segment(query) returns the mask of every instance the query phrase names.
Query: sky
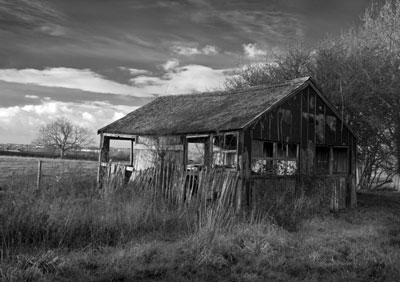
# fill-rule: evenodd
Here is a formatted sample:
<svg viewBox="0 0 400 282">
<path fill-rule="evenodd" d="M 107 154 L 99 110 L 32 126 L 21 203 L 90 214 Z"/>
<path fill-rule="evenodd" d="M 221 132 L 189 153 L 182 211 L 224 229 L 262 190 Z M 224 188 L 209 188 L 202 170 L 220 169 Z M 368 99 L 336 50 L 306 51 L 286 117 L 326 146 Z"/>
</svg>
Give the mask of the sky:
<svg viewBox="0 0 400 282">
<path fill-rule="evenodd" d="M 161 0 L 0 0 L 0 143 L 13 143 L 28 144 L 34 140 L 40 126 L 60 118 L 65 118 L 77 125 L 89 128 L 98 145 L 97 130 L 159 96 L 196 93 L 223 89 L 225 80 L 244 65 L 262 60 L 272 52 L 292 45 L 301 44 L 311 47 L 328 35 L 336 35 L 354 25 L 358 25 L 363 12 L 371 3 L 367 0 Z"/>
</svg>

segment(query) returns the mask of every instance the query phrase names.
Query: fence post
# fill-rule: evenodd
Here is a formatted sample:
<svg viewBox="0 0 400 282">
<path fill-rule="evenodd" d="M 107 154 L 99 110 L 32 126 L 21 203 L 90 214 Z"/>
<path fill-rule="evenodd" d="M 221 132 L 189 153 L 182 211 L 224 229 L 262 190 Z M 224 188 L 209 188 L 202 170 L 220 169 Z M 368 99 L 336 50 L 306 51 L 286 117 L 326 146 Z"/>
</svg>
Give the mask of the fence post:
<svg viewBox="0 0 400 282">
<path fill-rule="evenodd" d="M 37 187 L 36 187 L 38 191 L 40 189 L 41 173 L 42 166 L 42 162 L 40 159 L 38 162 L 38 166 L 37 181 Z"/>
</svg>

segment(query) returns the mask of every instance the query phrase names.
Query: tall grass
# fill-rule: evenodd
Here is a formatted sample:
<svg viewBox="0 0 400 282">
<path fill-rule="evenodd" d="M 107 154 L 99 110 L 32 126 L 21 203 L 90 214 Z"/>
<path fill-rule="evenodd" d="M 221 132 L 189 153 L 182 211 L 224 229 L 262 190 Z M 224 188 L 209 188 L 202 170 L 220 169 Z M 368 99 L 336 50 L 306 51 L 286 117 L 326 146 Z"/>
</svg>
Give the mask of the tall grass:
<svg viewBox="0 0 400 282">
<path fill-rule="evenodd" d="M 95 183 L 91 180 L 75 173 L 45 185 L 38 191 L 23 179 L 22 175 L 5 186 L 0 207 L 0 240 L 2 256 L 12 256 L 21 250 L 32 249 L 40 249 L 63 248 L 71 249 L 92 246 L 114 246 L 145 237 L 164 238 L 175 238 L 196 232 L 204 228 L 211 229 L 226 227 L 233 225 L 235 214 L 232 210 L 223 211 L 219 205 L 193 200 L 185 204 L 184 208 L 168 201 L 161 194 L 135 186 L 131 186 L 121 183 L 118 188 L 97 190 Z"/>
<path fill-rule="evenodd" d="M 240 214 L 234 205 L 235 186 L 226 185 L 237 181 L 230 174 L 226 181 L 222 178 L 219 180 L 223 187 L 217 200 L 209 200 L 206 189 L 198 190 L 196 195 L 187 196 L 186 202 L 173 201 L 153 189 L 143 189 L 141 185 L 126 184 L 115 178 L 99 191 L 92 179 L 79 175 L 78 170 L 70 175 L 65 175 L 60 179 L 42 187 L 39 191 L 25 183 L 22 176 L 13 181 L 6 187 L 0 208 L 0 243 L 3 256 L 9 256 L 22 249 L 39 248 L 64 248 L 71 249 L 92 246 L 114 246 L 145 237 L 164 238 L 178 238 L 184 235 L 203 232 L 216 233 L 222 231 L 231 231 L 239 223 L 257 224 L 261 222 L 269 221 L 292 230 L 300 221 L 300 216 L 311 210 L 309 200 L 304 197 L 294 198 L 284 191 L 281 195 L 262 209 Z M 212 181 L 204 176 L 203 182 Z"/>
<path fill-rule="evenodd" d="M 293 197 L 286 192 L 273 201 L 274 205 L 266 209 L 269 213 L 238 214 L 234 209 L 224 209 L 216 203 L 193 199 L 183 207 L 166 199 L 161 194 L 132 185 L 122 185 L 100 194 L 93 180 L 76 174 L 43 186 L 41 191 L 35 191 L 21 176 L 5 187 L 0 206 L 0 281 L 218 281 L 398 281 L 400 272 L 397 266 L 400 262 L 400 219 L 398 215 L 364 210 L 335 215 L 312 217 L 305 210 L 312 211 L 307 201 L 301 196 L 289 204 Z M 279 220 L 286 223 L 291 217 L 300 222 L 298 215 L 306 215 L 309 220 L 302 222 L 294 231 L 279 227 Z M 278 212 L 279 207 L 288 212 Z"/>
<path fill-rule="evenodd" d="M 110 197 L 105 198 L 91 188 L 81 187 L 90 190 L 83 193 L 71 193 L 65 192 L 59 194 L 53 190 L 59 190 L 63 183 L 57 183 L 57 187 L 49 187 L 49 190 L 36 192 L 25 189 L 21 191 L 16 187 L 9 187 L 15 189 L 6 191 L 7 195 L 0 208 L 0 235 L 2 250 L 5 253 L 27 247 L 53 248 L 57 247 L 74 248 L 90 245 L 114 245 L 126 242 L 142 234 L 173 231 L 173 229 L 186 231 L 192 226 L 180 218 L 180 214 L 175 210 L 168 208 L 160 199 L 155 201 L 147 195 L 126 189 Z"/>
</svg>

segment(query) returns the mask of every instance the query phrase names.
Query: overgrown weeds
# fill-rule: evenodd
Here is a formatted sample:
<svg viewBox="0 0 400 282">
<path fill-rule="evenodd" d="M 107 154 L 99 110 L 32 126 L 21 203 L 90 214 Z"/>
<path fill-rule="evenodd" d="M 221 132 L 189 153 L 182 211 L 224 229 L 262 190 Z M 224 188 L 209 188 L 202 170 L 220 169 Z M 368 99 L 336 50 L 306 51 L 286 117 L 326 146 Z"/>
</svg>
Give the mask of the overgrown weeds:
<svg viewBox="0 0 400 282">
<path fill-rule="evenodd" d="M 365 207 L 361 209 L 338 214 L 334 216 L 328 213 L 316 216 L 313 210 L 314 202 L 308 202 L 300 195 L 298 202 L 289 203 L 293 195 L 284 194 L 267 213 L 255 213 L 251 216 L 237 215 L 233 209 L 221 210 L 210 202 L 198 202 L 194 200 L 183 208 L 165 200 L 159 195 L 127 186 L 122 186 L 106 197 L 95 190 L 94 184 L 88 180 L 83 181 L 72 188 L 70 178 L 40 191 L 34 191 L 24 185 L 8 186 L 0 208 L 0 235 L 2 248 L 0 255 L 0 280 L 8 281 L 206 281 L 397 281 L 400 273 L 397 266 L 400 262 L 399 228 L 400 218 L 394 211 L 389 212 L 383 209 L 369 210 Z M 288 228 L 282 222 L 297 222 L 296 229 Z M 284 208 L 279 222 L 279 207 Z M 80 188 L 74 192 L 68 190 Z"/>
<path fill-rule="evenodd" d="M 224 205 L 224 201 L 231 201 L 228 192 L 222 191 L 222 200 L 211 201 L 202 194 L 193 197 L 183 205 L 166 200 L 163 195 L 152 190 L 146 190 L 139 187 L 120 184 L 117 189 L 112 189 L 112 193 L 103 194 L 94 188 L 96 184 L 74 174 L 37 191 L 21 182 L 13 182 L 15 185 L 7 186 L 6 195 L 0 208 L 0 240 L 3 254 L 13 254 L 15 250 L 23 248 L 65 248 L 70 249 L 91 246 L 113 246 L 126 243 L 134 239 L 145 237 L 179 238 L 183 235 L 206 231 L 213 233 L 221 230 L 230 231 L 239 223 L 258 223 L 268 221 L 291 230 L 295 230 L 300 222 L 311 209 L 309 197 L 294 197 L 292 193 L 287 193 L 283 190 L 265 209 L 248 215 L 238 214 L 232 205 Z"/>
</svg>

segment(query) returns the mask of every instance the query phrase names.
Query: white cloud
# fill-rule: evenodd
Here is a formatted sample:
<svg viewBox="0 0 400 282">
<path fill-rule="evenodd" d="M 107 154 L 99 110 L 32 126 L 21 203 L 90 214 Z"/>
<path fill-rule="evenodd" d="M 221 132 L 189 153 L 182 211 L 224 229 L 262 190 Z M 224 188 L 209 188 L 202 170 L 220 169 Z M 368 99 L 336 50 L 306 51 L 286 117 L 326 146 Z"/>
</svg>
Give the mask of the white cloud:
<svg viewBox="0 0 400 282">
<path fill-rule="evenodd" d="M 96 134 L 97 130 L 117 119 L 136 109 L 138 107 L 133 107 L 118 105 L 112 105 L 106 102 L 76 103 L 68 103 L 52 101 L 42 101 L 41 105 L 29 105 L 4 108 L 0 108 L 0 129 L 8 133 L 0 136 L 0 143 L 6 143 L 10 142 L 21 143 L 30 143 L 35 137 L 37 133 L 38 127 L 61 117 L 66 118 L 76 125 L 82 126 L 90 129 L 97 143 L 97 139 Z"/>
<path fill-rule="evenodd" d="M 37 132 L 37 127 L 60 117 L 64 117 L 79 125 L 93 129 L 93 137 L 95 135 L 96 130 L 123 116 L 137 108 L 129 106 L 113 105 L 106 101 L 94 101 L 82 103 L 74 102 L 64 102 L 56 101 L 52 98 L 47 97 L 41 99 L 41 104 L 37 105 L 30 104 L 23 106 L 0 108 L 0 130 L 8 133 L 0 136 L 0 143 L 14 142 L 18 143 L 22 142 L 27 143 L 31 142 L 34 138 Z M 226 77 L 234 74 L 231 69 L 214 69 L 200 65 L 193 65 L 179 66 L 179 61 L 175 59 L 171 59 L 162 66 L 163 72 L 160 76 L 151 76 L 141 75 L 130 78 L 131 83 L 130 88 L 133 89 L 133 93 L 141 93 L 141 96 L 181 94 L 187 94 L 215 90 L 223 88 Z M 42 73 L 40 70 L 38 75 L 34 71 L 30 71 L 36 75 L 30 76 L 24 73 L 23 81 L 33 81 L 32 77 L 42 84 Z M 55 76 L 54 84 L 62 85 L 61 77 L 66 77 L 65 73 L 64 75 Z M 7 74 L 11 77 L 15 72 L 8 73 L 0 71 L 0 76 Z M 72 80 L 79 80 L 70 73 Z M 27 92 L 26 96 L 30 96 L 34 97 Z M 50 76 L 43 75 L 48 79 Z M 84 79 L 87 72 L 84 72 Z"/>
<path fill-rule="evenodd" d="M 0 69 L 0 80 L 10 82 L 35 84 L 43 86 L 62 87 L 66 88 L 79 89 L 86 91 L 102 93 L 110 93 L 137 96 L 148 96 L 148 94 L 144 94 L 136 91 L 137 89 L 129 85 L 122 84 L 106 79 L 100 75 L 88 69 L 54 68 L 48 68 L 43 70 L 29 69 Z"/>
<path fill-rule="evenodd" d="M 160 79 L 159 77 L 143 76 L 139 76 L 135 78 L 130 79 L 132 80 L 130 81 L 133 82 L 136 86 L 141 87 L 148 85 L 160 85 L 163 83 L 160 83 Z"/>
<path fill-rule="evenodd" d="M 218 52 L 217 47 L 211 45 L 207 45 L 202 48 L 198 48 L 197 46 L 187 46 L 180 44 L 176 44 L 171 48 L 173 52 L 180 55 L 189 56 L 202 54 L 203 55 L 213 55 L 218 54 Z"/>
<path fill-rule="evenodd" d="M 211 45 L 206 45 L 202 50 L 203 54 L 209 55 L 213 55 L 218 54 L 218 51 L 216 47 Z"/>
<path fill-rule="evenodd" d="M 126 115 L 126 113 L 120 112 L 115 112 L 112 119 L 115 120 L 117 120 L 121 118 Z"/>
<path fill-rule="evenodd" d="M 252 58 L 262 56 L 264 56 L 268 53 L 264 50 L 260 49 L 259 48 L 256 43 L 248 43 L 250 44 L 245 44 L 241 45 L 243 46 L 245 56 Z"/>
<path fill-rule="evenodd" d="M 179 66 L 179 60 L 175 59 L 171 59 L 169 60 L 160 66 L 166 71 L 169 71 Z"/>
<path fill-rule="evenodd" d="M 131 82 L 135 85 L 142 88 L 144 92 L 156 93 L 160 95 L 179 94 L 192 93 L 208 91 L 219 89 L 222 89 L 229 72 L 229 70 L 225 69 L 216 70 L 202 65 L 188 65 L 179 67 L 176 63 L 172 68 L 172 63 L 170 67 L 165 69 L 170 70 L 160 77 L 155 77 L 139 76 L 131 79 Z"/>
<path fill-rule="evenodd" d="M 173 52 L 182 55 L 189 56 L 199 54 L 201 54 L 201 51 L 195 47 L 179 46 L 179 45 L 177 46 L 173 46 L 172 49 Z"/>
<path fill-rule="evenodd" d="M 40 98 L 36 95 L 25 95 L 25 98 L 32 99 L 37 99 Z"/>
<path fill-rule="evenodd" d="M 181 66 L 178 59 L 173 58 L 158 66 L 162 72 L 159 76 L 155 76 L 150 72 L 145 72 L 145 70 L 129 69 L 134 73 L 131 77 L 129 85 L 121 84 L 104 78 L 98 74 L 88 69 L 81 70 L 66 68 L 49 68 L 44 70 L 26 69 L 19 70 L 13 69 L 0 69 L 0 80 L 17 83 L 26 84 L 33 84 L 50 87 L 58 87 L 70 89 L 79 89 L 90 92 L 112 94 L 122 94 L 140 97 L 152 97 L 155 95 L 178 94 L 185 93 L 200 92 L 222 88 L 226 77 L 230 75 L 230 69 L 214 69 L 200 65 L 191 65 Z M 26 93 L 26 98 L 34 99 L 36 95 Z M 51 101 L 51 98 L 43 98 L 42 100 Z M 208 52 L 213 52 L 211 46 Z"/>
<path fill-rule="evenodd" d="M 39 28 L 40 31 L 46 34 L 57 37 L 58 36 L 64 36 L 67 34 L 67 30 L 61 26 L 53 24 L 46 24 L 48 25 L 43 25 L 40 27 Z"/>
<path fill-rule="evenodd" d="M 138 75 L 151 74 L 151 72 L 147 70 L 131 68 L 124 67 L 120 67 L 118 68 L 124 71 L 128 71 L 130 74 L 134 76 Z"/>
</svg>

